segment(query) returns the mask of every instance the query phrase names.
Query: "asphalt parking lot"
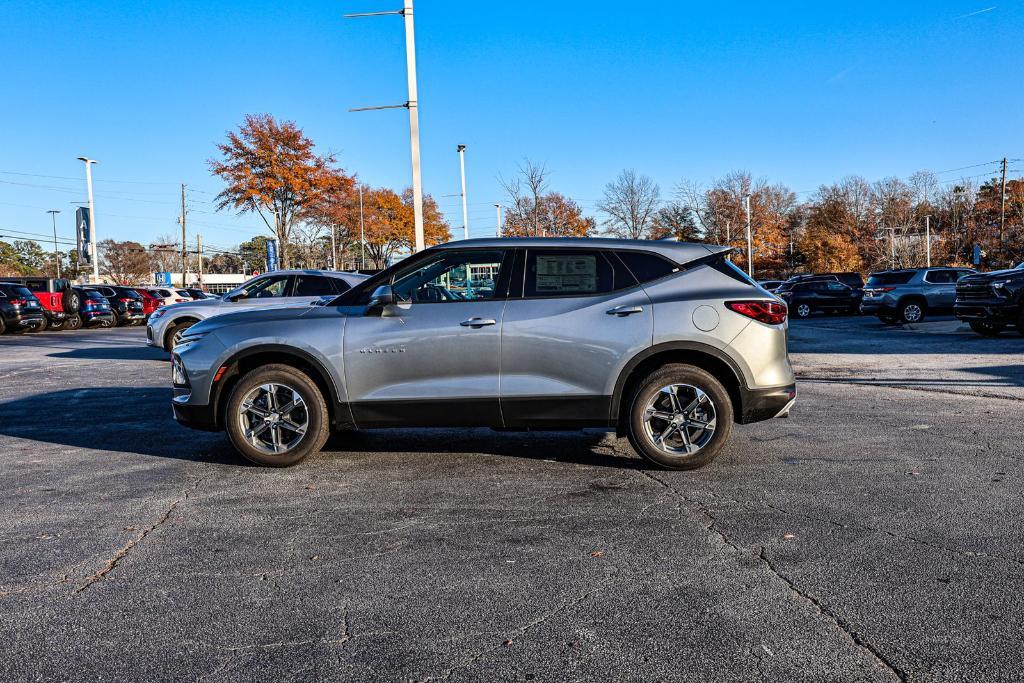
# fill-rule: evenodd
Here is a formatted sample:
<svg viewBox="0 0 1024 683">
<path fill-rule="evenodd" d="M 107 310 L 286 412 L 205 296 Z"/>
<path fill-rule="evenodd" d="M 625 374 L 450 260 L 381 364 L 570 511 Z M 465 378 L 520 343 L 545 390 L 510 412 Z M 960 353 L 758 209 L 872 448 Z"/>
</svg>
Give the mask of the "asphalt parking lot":
<svg viewBox="0 0 1024 683">
<path fill-rule="evenodd" d="M 995 340 L 977 337 L 948 318 L 892 330 L 866 318 L 816 318 L 791 325 L 791 352 L 800 377 L 800 399 L 790 419 L 736 428 L 732 447 L 708 468 L 694 472 L 649 471 L 623 442 L 602 434 L 421 430 L 334 436 L 323 454 L 287 471 L 253 468 L 232 454 L 223 435 L 189 432 L 172 422 L 166 354 L 144 347 L 141 328 L 0 337 L 0 642 L 0 677 L 6 680 L 552 680 L 873 680 L 1020 680 L 1024 669 L 1024 502 L 1022 498 L 1024 338 L 1012 333 Z"/>
</svg>

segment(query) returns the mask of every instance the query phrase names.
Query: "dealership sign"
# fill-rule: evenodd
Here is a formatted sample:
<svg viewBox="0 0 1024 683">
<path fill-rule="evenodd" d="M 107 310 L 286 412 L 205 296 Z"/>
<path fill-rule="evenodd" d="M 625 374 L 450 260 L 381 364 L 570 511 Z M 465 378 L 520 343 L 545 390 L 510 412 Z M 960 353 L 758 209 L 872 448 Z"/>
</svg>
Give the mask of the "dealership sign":
<svg viewBox="0 0 1024 683">
<path fill-rule="evenodd" d="M 76 236 L 78 259 L 79 265 L 92 265 L 92 243 L 91 216 L 88 207 L 78 207 L 76 210 Z"/>
</svg>

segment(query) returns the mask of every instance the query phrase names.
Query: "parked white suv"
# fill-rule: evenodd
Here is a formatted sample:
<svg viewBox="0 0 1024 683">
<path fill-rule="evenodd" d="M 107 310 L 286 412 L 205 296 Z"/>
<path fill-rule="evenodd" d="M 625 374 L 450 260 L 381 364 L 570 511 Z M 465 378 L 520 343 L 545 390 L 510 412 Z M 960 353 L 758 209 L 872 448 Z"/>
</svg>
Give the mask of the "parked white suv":
<svg viewBox="0 0 1024 683">
<path fill-rule="evenodd" d="M 147 324 L 147 344 L 171 350 L 183 332 L 197 322 L 222 313 L 272 306 L 304 304 L 326 297 L 334 297 L 347 291 L 353 286 L 365 280 L 368 276 L 356 273 L 309 270 L 282 270 L 268 273 L 252 279 L 221 297 L 183 302 L 163 307 L 152 313 Z"/>
</svg>

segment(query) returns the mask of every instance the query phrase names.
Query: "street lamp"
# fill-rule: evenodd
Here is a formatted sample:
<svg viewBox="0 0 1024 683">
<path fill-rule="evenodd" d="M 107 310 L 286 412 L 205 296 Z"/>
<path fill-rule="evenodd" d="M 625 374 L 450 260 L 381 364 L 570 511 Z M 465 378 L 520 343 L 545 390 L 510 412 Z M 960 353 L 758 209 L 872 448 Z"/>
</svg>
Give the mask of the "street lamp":
<svg viewBox="0 0 1024 683">
<path fill-rule="evenodd" d="M 496 203 L 494 204 L 496 211 L 496 237 L 501 237 L 501 203 Z"/>
<path fill-rule="evenodd" d="M 58 249 L 56 227 L 55 219 L 60 210 L 49 210 L 47 211 L 52 217 L 54 241 L 54 255 L 56 263 L 56 274 L 57 278 L 61 278 L 61 267 L 60 263 L 61 259 L 60 254 Z"/>
<path fill-rule="evenodd" d="M 468 213 L 467 208 L 466 185 L 465 167 L 464 160 L 466 145 L 462 144 L 457 144 L 457 150 L 460 161 L 461 189 L 461 194 L 464 234 L 464 239 L 469 239 Z"/>
<path fill-rule="evenodd" d="M 753 256 L 752 243 L 751 216 L 750 201 L 751 197 L 749 194 L 743 196 L 744 205 L 746 217 L 747 258 L 748 272 L 748 276 L 753 278 Z"/>
<path fill-rule="evenodd" d="M 89 212 L 91 252 L 93 271 L 93 277 L 92 284 L 99 284 L 98 250 L 97 235 L 95 223 L 96 221 L 94 207 L 93 190 L 91 168 L 92 165 L 98 163 L 96 160 L 90 159 L 84 156 L 79 156 L 77 159 L 85 163 L 88 196 Z"/>
</svg>

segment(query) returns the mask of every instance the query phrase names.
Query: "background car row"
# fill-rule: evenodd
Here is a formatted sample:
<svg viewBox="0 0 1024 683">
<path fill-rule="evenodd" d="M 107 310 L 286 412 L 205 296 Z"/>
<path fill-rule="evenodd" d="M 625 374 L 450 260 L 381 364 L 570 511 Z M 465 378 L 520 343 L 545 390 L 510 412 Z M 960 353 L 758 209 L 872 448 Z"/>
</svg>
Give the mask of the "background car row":
<svg viewBox="0 0 1024 683">
<path fill-rule="evenodd" d="M 992 337 L 1012 327 L 1024 335 L 1024 262 L 1015 268 L 985 273 L 962 267 L 938 267 L 895 269 L 871 274 L 865 284 L 858 273 L 827 273 L 795 276 L 785 281 L 761 281 L 760 285 L 786 301 L 793 317 L 806 318 L 817 312 L 874 315 L 885 324 L 920 323 L 933 314 L 953 314 L 979 334 Z"/>
<path fill-rule="evenodd" d="M 164 305 L 213 297 L 199 289 L 175 289 L 159 287 L 131 287 L 115 285 L 74 285 L 69 279 L 38 277 L 7 277 L 0 280 L 0 332 L 39 332 L 45 330 L 76 330 L 85 326 L 106 327 L 143 324 L 150 315 Z"/>
</svg>

